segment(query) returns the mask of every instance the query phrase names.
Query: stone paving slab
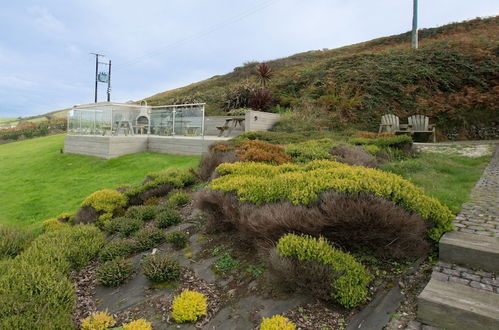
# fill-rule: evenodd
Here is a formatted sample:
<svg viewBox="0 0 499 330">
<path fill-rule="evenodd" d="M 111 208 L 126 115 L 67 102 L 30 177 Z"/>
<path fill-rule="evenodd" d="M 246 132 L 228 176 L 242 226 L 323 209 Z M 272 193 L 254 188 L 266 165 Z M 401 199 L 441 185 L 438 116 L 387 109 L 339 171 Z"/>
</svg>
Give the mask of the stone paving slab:
<svg viewBox="0 0 499 330">
<path fill-rule="evenodd" d="M 456 283 L 482 290 L 492 292 L 499 294 L 499 280 L 494 273 L 476 270 L 440 261 L 433 267 L 432 278 L 442 281 L 447 282 L 447 281 Z"/>
</svg>

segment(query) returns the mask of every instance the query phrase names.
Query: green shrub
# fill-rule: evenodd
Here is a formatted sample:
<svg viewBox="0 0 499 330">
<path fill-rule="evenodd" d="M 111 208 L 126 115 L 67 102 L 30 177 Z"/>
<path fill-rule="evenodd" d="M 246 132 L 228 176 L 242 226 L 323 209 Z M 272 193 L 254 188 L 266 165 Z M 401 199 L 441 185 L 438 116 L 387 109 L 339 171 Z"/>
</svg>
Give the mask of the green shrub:
<svg viewBox="0 0 499 330">
<path fill-rule="evenodd" d="M 42 228 L 43 232 L 49 232 L 59 230 L 69 226 L 69 224 L 68 223 L 64 223 L 55 218 L 50 218 L 52 219 L 48 219 L 42 222 Z"/>
<path fill-rule="evenodd" d="M 332 290 L 331 295 L 334 298 L 342 305 L 346 307 L 354 307 L 365 300 L 369 291 L 367 287 L 371 280 L 371 277 L 363 265 L 359 263 L 349 254 L 333 248 L 324 238 L 315 238 L 305 235 L 300 236 L 292 234 L 287 234 L 279 239 L 276 248 L 278 254 L 284 257 L 288 257 L 293 258 L 299 261 L 310 261 L 329 266 L 336 278 L 331 285 Z"/>
<path fill-rule="evenodd" d="M 157 214 L 156 218 L 156 222 L 155 223 L 158 228 L 166 228 L 172 225 L 178 224 L 178 223 L 182 222 L 182 219 L 179 213 L 175 210 L 171 208 L 166 208 Z"/>
<path fill-rule="evenodd" d="M 142 269 L 146 277 L 150 280 L 154 282 L 158 282 L 173 281 L 178 280 L 181 274 L 181 268 L 178 262 L 169 256 L 165 254 L 155 254 L 151 255 L 148 255 L 144 260 L 142 264 Z"/>
<path fill-rule="evenodd" d="M 305 163 L 313 160 L 332 159 L 330 152 L 332 148 L 337 144 L 330 139 L 321 139 L 319 140 L 312 140 L 295 144 L 289 144 L 285 149 L 286 154 L 292 158 L 296 162 Z"/>
<path fill-rule="evenodd" d="M 131 235 L 139 230 L 144 226 L 144 222 L 142 220 L 123 217 L 124 218 L 120 218 L 119 222 L 117 222 L 116 226 L 117 230 L 120 234 L 120 236 L 125 237 L 127 237 Z M 115 223 L 114 220 L 113 223 Z"/>
<path fill-rule="evenodd" d="M 392 137 L 373 137 L 375 138 L 359 137 L 352 138 L 348 141 L 352 144 L 357 145 L 375 145 L 381 148 L 387 147 L 399 149 L 406 150 L 411 147 L 413 142 L 411 137 L 407 135 L 397 135 Z"/>
<path fill-rule="evenodd" d="M 133 268 L 131 261 L 122 258 L 118 258 L 104 263 L 98 266 L 96 270 L 98 282 L 104 286 L 113 287 L 117 286 L 121 284 L 132 274 Z"/>
<path fill-rule="evenodd" d="M 134 236 L 136 249 L 142 251 L 150 249 L 155 247 L 165 241 L 165 236 L 162 230 L 156 228 L 150 227 L 152 228 L 144 228 L 138 231 Z"/>
<path fill-rule="evenodd" d="M 133 206 L 128 209 L 126 213 L 126 217 L 130 218 L 137 219 L 144 221 L 149 221 L 154 219 L 157 213 L 157 207 L 150 205 L 142 205 L 140 206 Z"/>
<path fill-rule="evenodd" d="M 175 321 L 180 323 L 187 322 L 195 322 L 200 317 L 206 315 L 207 309 L 207 297 L 201 293 L 194 291 L 184 290 L 181 294 L 175 297 L 172 304 L 172 312 L 171 316 Z"/>
<path fill-rule="evenodd" d="M 135 247 L 133 241 L 120 239 L 112 241 L 105 245 L 102 249 L 99 254 L 99 261 L 104 262 L 115 259 L 119 257 L 126 257 L 134 251 Z"/>
<path fill-rule="evenodd" d="M 215 266 L 217 270 L 222 272 L 237 268 L 239 267 L 240 263 L 238 260 L 233 258 L 230 254 L 226 252 L 215 262 Z"/>
<path fill-rule="evenodd" d="M 372 155 L 375 155 L 381 151 L 381 148 L 379 146 L 370 144 L 366 144 L 368 145 L 363 145 L 363 147 L 366 151 Z"/>
<path fill-rule="evenodd" d="M 257 204 L 269 203 L 284 200 L 288 200 L 294 204 L 307 204 L 318 199 L 319 194 L 328 190 L 349 194 L 367 193 L 381 197 L 403 207 L 410 212 L 414 212 L 429 222 L 430 227 L 428 236 L 437 242 L 442 234 L 452 229 L 452 222 L 453 216 L 450 210 L 436 199 L 425 195 L 422 190 L 400 176 L 378 170 L 355 166 L 351 166 L 337 162 L 323 160 L 301 165 L 286 164 L 278 166 L 259 163 L 245 163 L 223 164 L 216 169 L 223 176 L 212 181 L 207 188 L 224 192 L 235 192 L 241 201 Z"/>
<path fill-rule="evenodd" d="M 34 239 L 35 235 L 31 230 L 23 228 L 17 227 L 8 227 L 0 224 L 0 259 L 14 257 L 27 247 L 32 240 Z"/>
<path fill-rule="evenodd" d="M 186 247 L 189 240 L 188 236 L 184 233 L 180 231 L 173 231 L 175 232 L 171 232 L 166 235 L 166 240 L 170 243 L 177 249 L 181 249 Z"/>
<path fill-rule="evenodd" d="M 122 208 L 126 206 L 127 200 L 125 196 L 117 191 L 113 190 L 106 189 L 104 190 L 96 191 L 90 195 L 82 202 L 81 207 L 90 207 L 94 208 L 97 212 L 102 212 L 102 215 L 108 216 L 112 216 L 113 214 L 118 208 Z"/>
<path fill-rule="evenodd" d="M 298 143 L 303 142 L 314 139 L 328 139 L 332 138 L 332 134 L 328 132 L 313 130 L 315 131 L 307 130 L 306 131 L 294 132 L 295 133 L 277 132 L 268 131 L 256 132 L 258 131 L 251 132 L 247 132 L 243 133 L 236 137 L 230 140 L 230 141 L 234 143 L 238 143 L 249 140 L 258 140 L 268 142 L 268 143 L 284 145 L 292 143 Z"/>
<path fill-rule="evenodd" d="M 172 206 L 177 207 L 187 205 L 190 201 L 191 197 L 190 196 L 187 192 L 181 191 L 176 191 L 169 196 L 168 201 Z"/>
</svg>

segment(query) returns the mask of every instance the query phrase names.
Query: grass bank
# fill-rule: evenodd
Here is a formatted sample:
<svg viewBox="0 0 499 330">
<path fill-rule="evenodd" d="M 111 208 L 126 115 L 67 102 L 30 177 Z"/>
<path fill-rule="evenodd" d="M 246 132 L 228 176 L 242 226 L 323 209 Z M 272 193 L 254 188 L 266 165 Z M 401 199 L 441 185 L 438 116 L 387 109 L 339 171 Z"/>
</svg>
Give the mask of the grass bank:
<svg viewBox="0 0 499 330">
<path fill-rule="evenodd" d="M 425 193 L 438 199 L 449 207 L 454 214 L 460 211 L 462 204 L 468 200 L 469 194 L 481 175 L 484 169 L 490 161 L 491 156 L 484 156 L 476 158 L 472 158 L 463 156 L 438 153 L 423 152 L 416 158 L 400 161 L 392 162 L 382 165 L 380 169 L 398 174 L 419 186 L 425 191 Z"/>
<path fill-rule="evenodd" d="M 141 153 L 123 156 L 115 159 L 107 160 L 81 155 L 61 154 L 60 150 L 63 146 L 64 135 L 57 135 L 16 142 L 0 146 L 0 224 L 31 226 L 37 227 L 40 222 L 63 212 L 71 212 L 77 209 L 84 197 L 97 190 L 107 188 L 114 188 L 121 184 L 133 184 L 141 182 L 147 173 L 170 167 L 181 168 L 195 167 L 200 159 L 196 156 L 180 156 L 152 153 Z"/>
</svg>

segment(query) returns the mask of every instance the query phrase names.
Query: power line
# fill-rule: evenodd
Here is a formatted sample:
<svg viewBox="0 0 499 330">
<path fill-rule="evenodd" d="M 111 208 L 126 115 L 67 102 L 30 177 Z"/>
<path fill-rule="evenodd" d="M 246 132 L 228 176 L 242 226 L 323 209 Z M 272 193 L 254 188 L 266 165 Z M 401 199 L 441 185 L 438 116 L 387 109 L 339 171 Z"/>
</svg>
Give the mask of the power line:
<svg viewBox="0 0 499 330">
<path fill-rule="evenodd" d="M 138 57 L 134 59 L 116 66 L 114 70 L 120 70 L 140 62 L 148 58 L 159 55 L 173 48 L 185 43 L 192 41 L 197 40 L 203 37 L 221 29 L 231 24 L 233 24 L 244 19 L 245 18 L 265 9 L 269 7 L 273 4 L 280 0 L 272 0 L 268 1 L 265 1 L 261 3 L 249 10 L 245 11 L 226 20 L 213 25 L 208 28 L 193 35 L 180 39 L 169 44 L 164 47 Z"/>
</svg>

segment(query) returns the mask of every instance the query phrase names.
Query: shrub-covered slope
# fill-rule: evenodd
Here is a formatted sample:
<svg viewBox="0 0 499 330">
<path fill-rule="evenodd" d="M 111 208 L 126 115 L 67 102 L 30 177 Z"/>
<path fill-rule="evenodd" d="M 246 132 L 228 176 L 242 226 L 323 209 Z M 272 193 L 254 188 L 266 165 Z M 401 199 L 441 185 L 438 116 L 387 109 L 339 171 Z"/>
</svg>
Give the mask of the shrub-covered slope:
<svg viewBox="0 0 499 330">
<path fill-rule="evenodd" d="M 381 115 L 385 113 L 394 113 L 402 117 L 417 113 L 433 117 L 441 134 L 451 137 L 488 138 L 498 134 L 497 127 L 499 120 L 498 97 L 499 93 L 499 16 L 473 20 L 420 31 L 420 50 L 410 50 L 410 34 L 406 33 L 331 50 L 311 51 L 268 62 L 272 69 L 273 76 L 268 87 L 273 92 L 274 104 L 303 112 L 310 117 L 316 116 L 321 118 L 321 126 L 340 127 L 347 123 L 365 129 L 376 129 Z M 208 114 L 220 113 L 225 97 L 241 85 L 256 81 L 253 75 L 257 63 L 249 63 L 225 75 L 213 77 L 209 79 L 147 98 L 149 104 L 158 104 L 197 101 L 207 102 Z"/>
</svg>

